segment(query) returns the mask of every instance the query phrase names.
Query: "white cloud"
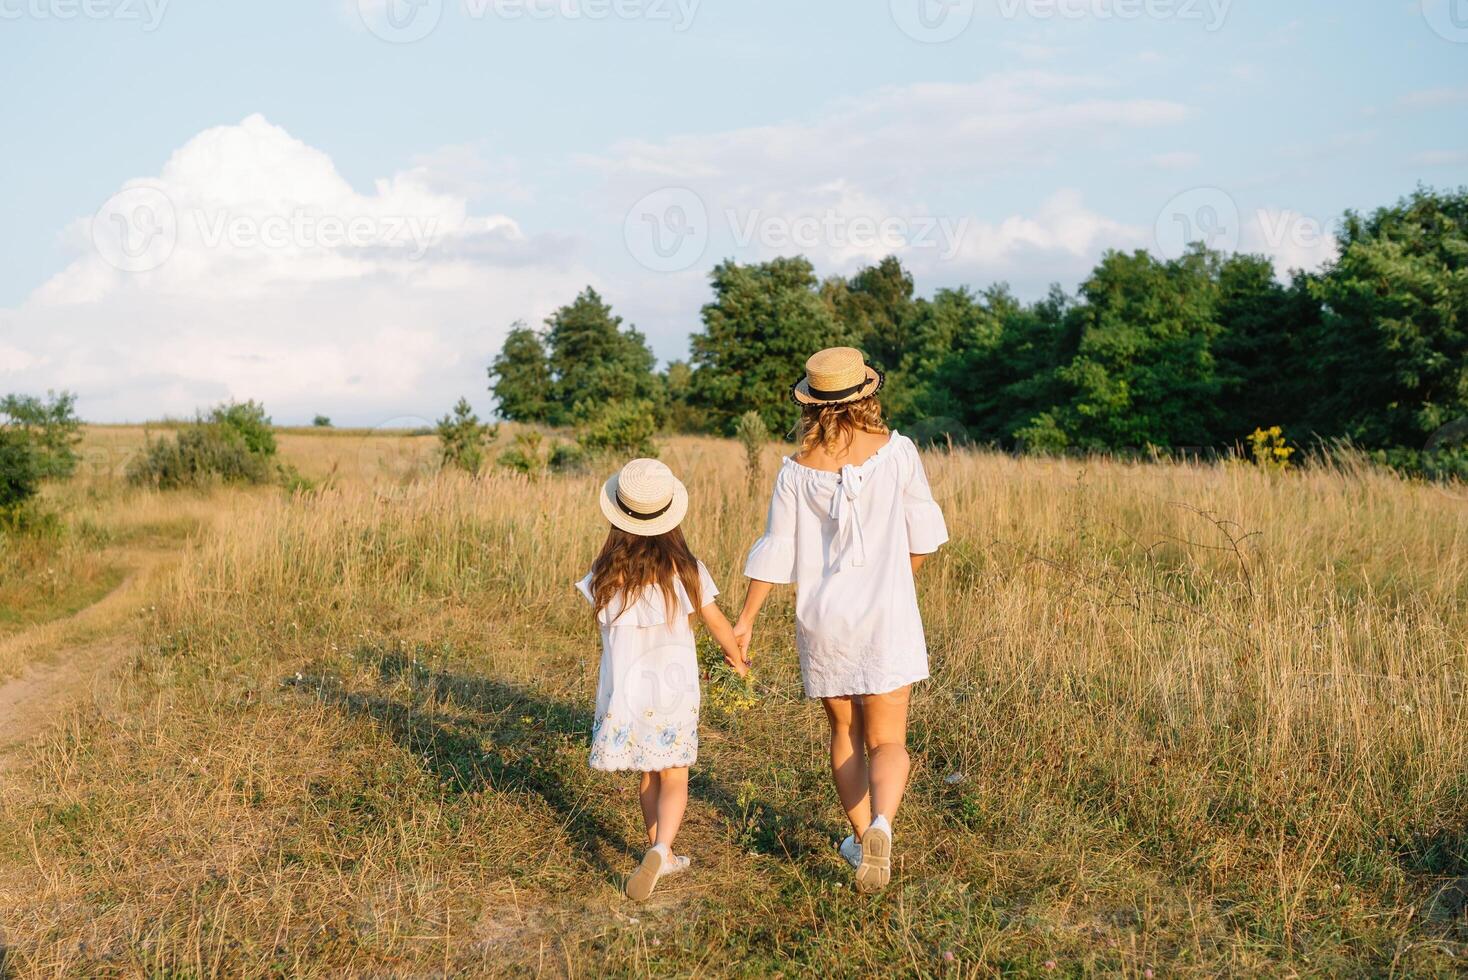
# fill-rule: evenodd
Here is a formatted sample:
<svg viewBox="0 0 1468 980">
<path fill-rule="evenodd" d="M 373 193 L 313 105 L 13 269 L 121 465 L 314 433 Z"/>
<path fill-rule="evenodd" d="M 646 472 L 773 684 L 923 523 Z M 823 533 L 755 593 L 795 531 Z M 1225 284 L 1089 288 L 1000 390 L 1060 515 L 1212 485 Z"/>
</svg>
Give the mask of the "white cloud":
<svg viewBox="0 0 1468 980">
<path fill-rule="evenodd" d="M 157 176 L 129 183 L 121 191 L 151 194 L 147 221 L 168 210 L 177 242 L 154 267 L 130 272 L 115 267 L 119 242 L 143 241 L 137 230 L 77 220 L 65 232 L 77 256 L 16 309 L 0 311 L 0 389 L 63 387 L 79 391 L 87 418 L 114 419 L 183 414 L 225 397 L 262 399 L 279 418 L 302 418 L 318 410 L 363 423 L 388 414 L 439 412 L 461 393 L 486 403 L 484 370 L 509 322 L 519 317 L 541 318 L 592 278 L 568 258 L 575 245 L 563 238 L 527 237 L 511 216 L 471 213 L 462 195 L 443 190 L 429 162 L 376 181 L 369 192 L 358 192 L 338 174 L 330 158 L 256 115 L 240 123 L 206 130 L 175 152 Z"/>
<path fill-rule="evenodd" d="M 1339 242 L 1330 222 L 1289 209 L 1260 208 L 1244 221 L 1240 250 L 1247 253 L 1262 254 L 1270 258 L 1279 277 L 1284 280 L 1294 270 L 1316 271 L 1336 257 Z"/>
<path fill-rule="evenodd" d="M 1015 277 L 1034 287 L 1084 271 L 1105 247 L 1144 244 L 1140 231 L 1086 209 L 1075 191 L 1055 194 L 1027 212 L 1021 207 L 996 208 L 991 186 L 994 179 L 1026 175 L 1058 163 L 1083 147 L 1123 147 L 1136 131 L 1176 125 L 1192 116 L 1189 107 L 1167 100 L 1114 98 L 1105 78 L 1023 70 L 964 84 L 920 84 L 890 87 L 825 108 L 813 120 L 675 136 L 656 142 L 628 140 L 578 162 L 604 175 L 609 208 L 624 208 L 659 188 L 685 187 L 700 197 L 711 228 L 708 254 L 750 260 L 797 253 L 808 255 L 822 272 L 846 272 L 896 252 L 923 283 L 952 284 Z M 892 235 L 861 233 L 885 226 L 895 229 Z M 1000 216 L 975 214 L 977 204 Z"/>
</svg>

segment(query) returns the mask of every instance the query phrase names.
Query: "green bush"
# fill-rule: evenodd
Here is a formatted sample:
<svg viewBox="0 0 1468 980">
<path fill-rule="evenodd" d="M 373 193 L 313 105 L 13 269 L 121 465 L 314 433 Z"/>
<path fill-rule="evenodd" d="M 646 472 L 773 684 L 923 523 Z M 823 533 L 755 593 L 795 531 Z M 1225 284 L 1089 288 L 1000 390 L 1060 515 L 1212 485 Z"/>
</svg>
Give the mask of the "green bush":
<svg viewBox="0 0 1468 980">
<path fill-rule="evenodd" d="M 538 430 L 526 430 L 515 434 L 514 445 L 503 451 L 497 458 L 497 465 L 532 477 L 538 476 L 546 470 L 548 462 L 542 448 L 543 436 Z"/>
<path fill-rule="evenodd" d="M 557 442 L 550 451 L 548 464 L 550 469 L 558 473 L 570 473 L 583 472 L 588 468 L 590 461 L 590 454 L 581 446 L 575 443 Z"/>
<path fill-rule="evenodd" d="M 578 436 L 578 441 L 583 449 L 589 452 L 609 452 L 626 455 L 654 457 L 659 453 L 652 437 L 658 429 L 656 409 L 652 402 L 644 400 L 629 400 L 607 404 L 586 422 Z"/>
<path fill-rule="evenodd" d="M 745 451 L 747 479 L 751 492 L 755 492 L 763 482 L 762 459 L 764 448 L 770 440 L 769 430 L 760 413 L 754 410 L 748 410 L 740 416 L 735 427 L 735 435 Z"/>
<path fill-rule="evenodd" d="M 203 486 L 214 482 L 259 484 L 270 481 L 274 474 L 268 454 L 251 452 L 248 443 L 238 430 L 223 424 L 202 421 L 179 430 L 173 438 L 150 441 L 142 453 L 132 459 L 127 466 L 126 475 L 130 483 L 165 489 Z"/>
<path fill-rule="evenodd" d="M 80 441 L 80 421 L 75 414 L 75 394 L 50 392 L 45 400 L 32 396 L 11 394 L 0 400 L 0 416 L 4 416 L 3 429 L 19 434 L 28 445 L 39 480 L 66 479 L 73 474 L 79 458 L 74 448 Z"/>
<path fill-rule="evenodd" d="M 242 403 L 233 402 L 217 406 L 191 424 L 179 429 L 172 439 L 149 441 L 144 451 L 129 462 L 126 473 L 130 483 L 164 489 L 204 486 L 215 482 L 258 484 L 270 482 L 285 472 L 272 462 L 277 450 L 271 422 L 262 405 L 249 401 Z"/>
<path fill-rule="evenodd" d="M 316 414 L 313 419 L 313 426 L 319 428 L 328 428 L 332 427 L 331 419 L 327 416 L 322 414 Z"/>
<path fill-rule="evenodd" d="M 0 517 L 12 523 L 19 512 L 38 492 L 42 474 L 31 438 L 24 431 L 9 427 L 0 427 Z"/>
<path fill-rule="evenodd" d="M 1432 451 L 1405 449 L 1392 449 L 1376 451 L 1370 455 L 1374 461 L 1408 476 L 1431 481 L 1449 481 L 1454 480 L 1468 482 L 1468 447 L 1449 447 Z"/>
<path fill-rule="evenodd" d="M 251 400 L 243 403 L 232 402 L 220 405 L 211 410 L 208 421 L 233 431 L 242 438 L 249 453 L 266 458 L 274 456 L 277 448 L 270 418 L 266 414 L 263 406 Z"/>
<path fill-rule="evenodd" d="M 440 460 L 443 467 L 453 466 L 472 474 L 477 474 L 484 464 L 486 444 L 496 436 L 499 427 L 481 423 L 466 398 L 461 398 L 451 414 L 440 419 L 437 424 L 436 433 L 440 441 Z"/>
</svg>

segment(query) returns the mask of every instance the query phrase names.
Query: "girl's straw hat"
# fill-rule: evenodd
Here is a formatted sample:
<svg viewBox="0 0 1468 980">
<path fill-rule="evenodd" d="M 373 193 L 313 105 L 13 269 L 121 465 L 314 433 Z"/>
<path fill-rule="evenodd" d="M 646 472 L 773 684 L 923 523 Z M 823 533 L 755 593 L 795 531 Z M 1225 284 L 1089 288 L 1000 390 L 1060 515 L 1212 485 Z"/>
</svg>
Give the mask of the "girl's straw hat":
<svg viewBox="0 0 1468 980">
<path fill-rule="evenodd" d="M 883 373 L 866 364 L 860 350 L 848 347 L 838 347 L 822 350 L 810 357 L 806 363 L 806 376 L 791 389 L 791 398 L 799 405 L 831 405 L 848 403 L 869 397 L 877 393 L 884 383 Z"/>
<path fill-rule="evenodd" d="M 685 515 L 688 507 L 687 489 L 664 463 L 654 459 L 640 458 L 631 461 L 605 482 L 600 497 L 601 509 L 611 524 L 634 535 L 656 536 L 676 528 Z"/>
</svg>

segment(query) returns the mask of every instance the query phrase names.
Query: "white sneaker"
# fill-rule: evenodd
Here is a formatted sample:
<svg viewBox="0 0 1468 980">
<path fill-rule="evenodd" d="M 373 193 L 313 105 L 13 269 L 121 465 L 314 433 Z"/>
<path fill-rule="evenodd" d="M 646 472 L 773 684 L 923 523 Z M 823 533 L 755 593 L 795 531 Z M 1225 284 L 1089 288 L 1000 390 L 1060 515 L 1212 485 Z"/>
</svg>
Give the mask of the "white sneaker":
<svg viewBox="0 0 1468 980">
<path fill-rule="evenodd" d="M 892 848 L 892 834 L 889 822 L 879 816 L 864 834 L 862 842 L 862 859 L 856 874 L 856 885 L 859 892 L 870 895 L 886 887 L 890 879 L 890 863 Z"/>
<path fill-rule="evenodd" d="M 661 877 L 667 877 L 682 873 L 688 870 L 691 864 L 691 858 L 685 855 L 674 855 L 670 862 L 665 862 L 663 869 L 661 873 Z"/>
<path fill-rule="evenodd" d="M 841 857 L 854 868 L 860 867 L 862 860 L 862 849 L 860 843 L 853 834 L 846 837 L 838 846 L 838 850 Z"/>
<path fill-rule="evenodd" d="M 627 897 L 636 901 L 644 901 L 650 896 L 660 876 L 664 873 L 665 865 L 674 863 L 670 860 L 665 860 L 665 855 L 663 850 L 655 846 L 647 851 L 640 865 L 628 878 L 625 885 L 625 893 Z"/>
</svg>

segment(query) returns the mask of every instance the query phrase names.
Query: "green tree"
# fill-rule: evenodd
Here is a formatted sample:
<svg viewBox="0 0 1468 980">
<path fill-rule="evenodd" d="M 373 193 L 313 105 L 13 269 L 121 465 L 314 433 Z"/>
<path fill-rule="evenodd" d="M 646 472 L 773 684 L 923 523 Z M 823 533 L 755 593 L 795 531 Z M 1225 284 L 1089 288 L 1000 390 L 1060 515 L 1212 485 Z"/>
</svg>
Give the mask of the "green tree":
<svg viewBox="0 0 1468 980">
<path fill-rule="evenodd" d="M 3 427 L 22 434 L 31 447 L 36 472 L 41 480 L 67 478 L 74 472 L 79 458 L 75 448 L 81 441 L 80 422 L 75 413 L 76 395 L 66 392 L 49 392 L 44 400 L 33 396 L 11 394 L 0 400 L 0 414 L 3 418 Z"/>
<path fill-rule="evenodd" d="M 703 330 L 691 338 L 694 402 L 709 412 L 711 424 L 720 432 L 729 432 L 734 419 L 747 410 L 758 411 L 772 432 L 785 432 L 792 426 L 798 412 L 788 398 L 789 387 L 801 378 L 804 361 L 818 349 L 848 343 L 851 338 L 817 290 L 817 281 L 810 262 L 797 256 L 749 266 L 725 260 L 710 273 L 716 298 L 702 309 Z"/>
<path fill-rule="evenodd" d="M 668 424 L 673 430 L 681 432 L 698 432 L 708 429 L 708 417 L 706 412 L 695 403 L 692 369 L 685 360 L 676 360 L 668 364 L 662 375 L 667 404 Z"/>
<path fill-rule="evenodd" d="M 590 286 L 573 303 L 559 309 L 547 319 L 545 336 L 551 379 L 552 404 L 548 421 L 559 424 L 585 419 L 601 411 L 606 404 L 631 400 L 648 402 L 660 414 L 664 392 L 660 381 L 654 373 L 656 359 L 642 334 L 633 326 L 622 329 L 622 321 Z"/>
<path fill-rule="evenodd" d="M 1068 396 L 1058 370 L 1074 356 L 1079 329 L 1075 302 L 1056 285 L 1044 299 L 1032 305 L 1022 304 L 1005 285 L 997 285 L 976 297 L 965 289 L 940 291 L 924 312 L 936 351 L 948 348 L 919 372 L 925 380 L 918 395 L 919 408 L 925 416 L 948 416 L 960 421 L 971 438 L 979 442 L 1007 445 L 1040 414 L 1054 411 Z"/>
<path fill-rule="evenodd" d="M 1081 289 L 1081 332 L 1076 356 L 1058 373 L 1072 393 L 1059 422 L 1075 444 L 1088 449 L 1209 444 L 1218 421 L 1217 398 L 1221 387 L 1210 346 L 1220 331 L 1217 323 L 1219 254 L 1197 247 L 1175 261 L 1161 262 L 1145 252 L 1109 252 Z"/>
<path fill-rule="evenodd" d="M 1348 212 L 1340 237 L 1338 260 L 1315 280 L 1324 315 L 1310 369 L 1319 386 L 1309 425 L 1322 434 L 1345 435 L 1370 448 L 1400 445 L 1419 449 L 1436 429 L 1468 412 L 1468 188 L 1449 193 L 1420 189 L 1408 198 L 1366 216 Z"/>
<path fill-rule="evenodd" d="M 863 350 L 870 362 L 885 372 L 894 373 L 902 369 L 915 341 L 916 313 L 913 279 L 895 256 L 888 256 L 876 265 L 863 268 L 848 280 L 832 279 L 822 286 L 822 293 L 856 346 Z"/>
<path fill-rule="evenodd" d="M 467 399 L 461 397 L 451 413 L 439 420 L 436 427 L 436 433 L 440 442 L 440 462 L 443 467 L 453 466 L 471 474 L 477 474 L 484 464 L 486 446 L 497 433 L 497 426 L 482 424 Z"/>
<path fill-rule="evenodd" d="M 508 333 L 499 354 L 489 368 L 490 388 L 498 403 L 498 415 L 508 420 L 534 423 L 547 421 L 552 413 L 551 369 L 541 335 L 518 321 Z"/>
<path fill-rule="evenodd" d="M 1297 272 L 1289 285 L 1278 282 L 1271 261 L 1260 255 L 1233 255 L 1224 261 L 1219 271 L 1218 336 L 1212 345 L 1219 381 L 1218 420 L 1212 441 L 1219 444 L 1240 443 L 1253 431 L 1279 425 L 1294 433 L 1316 395 L 1317 384 L 1306 361 L 1319 335 L 1320 308 L 1311 291 L 1310 276 Z"/>
</svg>

